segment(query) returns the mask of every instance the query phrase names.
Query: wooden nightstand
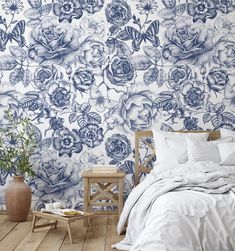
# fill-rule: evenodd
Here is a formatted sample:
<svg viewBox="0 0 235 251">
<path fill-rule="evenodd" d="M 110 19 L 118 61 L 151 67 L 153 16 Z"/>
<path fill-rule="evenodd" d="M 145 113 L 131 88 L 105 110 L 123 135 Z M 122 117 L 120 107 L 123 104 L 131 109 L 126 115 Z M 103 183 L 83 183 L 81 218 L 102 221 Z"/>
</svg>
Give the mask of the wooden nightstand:
<svg viewBox="0 0 235 251">
<path fill-rule="evenodd" d="M 114 211 L 108 211 L 104 210 L 100 211 L 94 211 L 94 212 L 103 214 L 110 213 L 116 213 L 121 214 L 123 207 L 123 196 L 124 182 L 125 172 L 119 171 L 116 173 L 94 173 L 91 171 L 83 171 L 82 176 L 84 179 L 84 211 L 91 212 L 92 210 L 92 206 L 116 206 L 118 210 Z M 112 188 L 117 187 L 118 189 L 117 193 L 114 192 Z M 102 202 L 99 200 L 110 200 L 107 202 Z M 92 187 L 95 191 L 92 194 Z"/>
</svg>

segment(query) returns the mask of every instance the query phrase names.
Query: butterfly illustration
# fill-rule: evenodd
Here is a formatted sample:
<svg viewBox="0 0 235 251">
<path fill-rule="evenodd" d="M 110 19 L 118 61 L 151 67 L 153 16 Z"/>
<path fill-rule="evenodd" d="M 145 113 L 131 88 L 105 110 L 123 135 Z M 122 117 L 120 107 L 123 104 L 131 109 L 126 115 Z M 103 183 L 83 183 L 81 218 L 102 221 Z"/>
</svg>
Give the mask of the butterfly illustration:
<svg viewBox="0 0 235 251">
<path fill-rule="evenodd" d="M 26 21 L 22 20 L 18 22 L 17 22 L 15 26 L 14 27 L 10 33 L 9 31 L 9 33 L 1 29 L 0 30 L 0 51 L 4 51 L 6 49 L 6 45 L 8 42 L 8 41 L 12 42 L 12 40 L 15 40 L 21 48 L 22 47 L 25 45 L 25 39 L 23 36 L 23 35 L 25 31 L 25 22 Z"/>
<path fill-rule="evenodd" d="M 159 22 L 158 20 L 154 20 L 149 26 L 144 33 L 137 30 L 133 27 L 129 26 L 125 27 L 125 29 L 120 32 L 119 33 L 117 36 L 118 39 L 126 41 L 128 40 L 132 40 L 132 47 L 134 51 L 138 51 L 143 40 L 145 43 L 147 40 L 151 42 L 153 46 L 157 47 L 160 43 L 159 39 L 157 36 L 157 35 L 159 31 Z"/>
</svg>

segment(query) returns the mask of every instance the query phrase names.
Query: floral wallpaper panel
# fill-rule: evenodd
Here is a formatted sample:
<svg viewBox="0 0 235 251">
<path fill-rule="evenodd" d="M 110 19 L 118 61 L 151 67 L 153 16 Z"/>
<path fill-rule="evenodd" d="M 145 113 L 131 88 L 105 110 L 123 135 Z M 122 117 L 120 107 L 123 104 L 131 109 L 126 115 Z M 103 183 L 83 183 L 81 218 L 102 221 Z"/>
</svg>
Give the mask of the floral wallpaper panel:
<svg viewBox="0 0 235 251">
<path fill-rule="evenodd" d="M 64 200 L 69 207 L 82 208 L 83 193 L 81 171 L 93 164 L 114 164 L 127 173 L 125 185 L 127 195 L 132 186 L 134 167 L 134 130 L 146 130 L 156 127 L 166 130 L 218 130 L 221 126 L 234 130 L 235 94 L 235 0 L 108 0 L 0 0 L 0 124 L 4 124 L 4 111 L 10 109 L 16 118 L 29 117 L 32 122 L 32 128 L 36 135 L 37 147 L 32 159 L 36 176 L 28 180 L 33 193 L 33 207 L 41 208 L 45 202 L 52 200 Z M 0 204 L 4 206 L 4 190 L 12 174 L 0 169 Z M 144 149 L 146 157 L 149 153 Z"/>
</svg>

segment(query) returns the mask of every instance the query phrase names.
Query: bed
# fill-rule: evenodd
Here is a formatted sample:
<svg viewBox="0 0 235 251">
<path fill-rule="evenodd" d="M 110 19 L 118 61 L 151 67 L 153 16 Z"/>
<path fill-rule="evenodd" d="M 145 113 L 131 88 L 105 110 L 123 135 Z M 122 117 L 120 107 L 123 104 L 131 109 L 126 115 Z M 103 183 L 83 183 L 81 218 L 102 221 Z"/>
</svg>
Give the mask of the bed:
<svg viewBox="0 0 235 251">
<path fill-rule="evenodd" d="M 135 182 L 136 186 L 130 194 L 126 202 L 117 226 L 117 230 L 119 234 L 125 229 L 125 224 L 128 223 L 127 225 L 125 238 L 120 242 L 113 245 L 112 247 L 120 250 L 143 251 L 235 251 L 235 166 L 229 165 L 228 166 L 222 165 L 210 160 L 202 161 L 188 161 L 169 169 L 159 168 L 151 169 L 148 164 L 155 156 L 155 150 L 153 145 L 149 138 L 153 136 L 151 131 L 136 132 L 135 145 L 135 165 Z M 144 160 L 141 157 L 141 153 L 140 144 L 143 149 L 143 144 L 150 148 L 150 152 Z M 213 141 L 220 138 L 220 132 L 209 132 L 209 140 Z M 147 172 L 148 174 L 144 180 L 140 182 L 141 179 Z M 222 143 L 219 145 L 224 145 L 229 143 Z M 195 133 L 205 133 L 202 131 Z M 230 144 L 234 146 L 235 142 Z"/>
</svg>

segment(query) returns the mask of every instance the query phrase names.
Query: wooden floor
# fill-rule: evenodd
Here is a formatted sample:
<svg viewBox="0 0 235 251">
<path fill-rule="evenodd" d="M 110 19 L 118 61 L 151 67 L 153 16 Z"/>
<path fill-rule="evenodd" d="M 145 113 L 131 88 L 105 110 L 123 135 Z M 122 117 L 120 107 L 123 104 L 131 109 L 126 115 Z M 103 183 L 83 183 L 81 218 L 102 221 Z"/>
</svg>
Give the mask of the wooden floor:
<svg viewBox="0 0 235 251">
<path fill-rule="evenodd" d="M 50 227 L 40 228 L 42 229 L 36 229 L 34 233 L 31 233 L 31 228 L 32 216 L 29 216 L 28 221 L 22 223 L 10 222 L 6 214 L 0 214 L 0 250 L 8 251 L 12 250 L 21 251 L 59 251 L 57 250 L 66 251 L 112 251 L 111 245 L 119 241 L 125 237 L 123 236 L 118 236 L 116 232 L 116 226 L 118 219 L 117 215 L 99 216 L 95 216 L 94 225 L 96 236 L 93 236 L 92 232 L 88 231 L 86 227 L 83 226 L 83 221 L 77 221 L 71 224 L 72 235 L 74 243 L 70 244 L 66 228 L 62 223 L 58 223 L 58 228 L 54 229 Z M 45 220 L 40 219 L 41 222 L 45 222 Z"/>
</svg>

